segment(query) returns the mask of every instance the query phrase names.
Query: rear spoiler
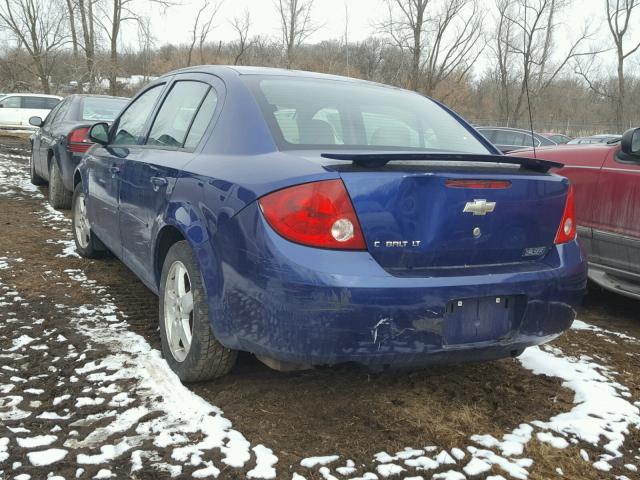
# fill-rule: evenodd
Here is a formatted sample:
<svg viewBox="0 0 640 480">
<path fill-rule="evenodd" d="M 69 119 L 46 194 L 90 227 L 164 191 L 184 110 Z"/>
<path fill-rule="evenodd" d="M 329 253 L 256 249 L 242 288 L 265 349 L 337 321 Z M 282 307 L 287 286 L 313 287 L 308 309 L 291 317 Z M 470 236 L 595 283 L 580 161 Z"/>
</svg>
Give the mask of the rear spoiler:
<svg viewBox="0 0 640 480">
<path fill-rule="evenodd" d="M 359 166 L 372 168 L 384 166 L 389 162 L 398 161 L 438 161 L 496 163 L 518 165 L 525 169 L 537 172 L 544 173 L 548 172 L 551 168 L 561 168 L 565 165 L 561 163 L 534 158 L 518 157 L 513 156 L 472 154 L 446 153 L 401 153 L 395 152 L 393 153 L 321 153 L 321 157 L 329 159 L 350 161 Z"/>
</svg>

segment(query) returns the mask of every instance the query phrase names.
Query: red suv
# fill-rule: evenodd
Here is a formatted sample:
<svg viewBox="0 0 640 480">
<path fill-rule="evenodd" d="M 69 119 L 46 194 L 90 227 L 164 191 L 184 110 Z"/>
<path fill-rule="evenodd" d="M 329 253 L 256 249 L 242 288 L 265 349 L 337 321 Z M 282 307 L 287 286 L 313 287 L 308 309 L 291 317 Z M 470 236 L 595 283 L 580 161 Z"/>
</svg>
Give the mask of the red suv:
<svg viewBox="0 0 640 480">
<path fill-rule="evenodd" d="M 640 128 L 628 130 L 619 142 L 612 144 L 566 145 L 559 147 L 545 147 L 536 149 L 535 156 L 541 159 L 557 161 L 565 165 L 555 171 L 569 178 L 575 188 L 575 199 L 579 237 L 589 257 L 589 276 L 595 283 L 624 295 L 640 299 Z M 513 152 L 514 156 L 534 157 L 534 151 L 530 149 Z"/>
</svg>

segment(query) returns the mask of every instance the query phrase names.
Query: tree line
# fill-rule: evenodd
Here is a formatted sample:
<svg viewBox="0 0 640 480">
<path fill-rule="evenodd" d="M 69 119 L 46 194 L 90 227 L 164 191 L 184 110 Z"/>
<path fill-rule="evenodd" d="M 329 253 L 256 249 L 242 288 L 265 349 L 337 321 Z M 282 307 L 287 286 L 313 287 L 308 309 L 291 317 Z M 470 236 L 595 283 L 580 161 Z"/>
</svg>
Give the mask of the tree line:
<svg viewBox="0 0 640 480">
<path fill-rule="evenodd" d="M 344 34 L 339 38 L 312 43 L 308 39 L 323 28 L 314 15 L 314 0 L 274 0 L 272 4 L 280 25 L 279 37 L 253 34 L 251 11 L 245 10 L 228 19 L 221 16 L 221 0 L 198 0 L 198 9 L 189 30 L 189 42 L 177 45 L 157 45 L 139 0 L 0 0 L 0 33 L 10 39 L 0 50 L 0 91 L 40 91 L 46 93 L 77 91 L 131 95 L 133 87 L 117 79 L 139 74 L 143 78 L 160 75 L 172 69 L 199 64 L 259 65 L 310 70 L 351 76 L 409 88 L 441 100 L 475 123 L 525 127 L 529 121 L 529 106 L 536 128 L 573 134 L 624 130 L 640 123 L 640 82 L 634 67 L 640 64 L 640 42 L 636 39 L 640 23 L 640 0 L 597 0 L 601 17 L 582 27 L 565 21 L 581 3 L 568 0 L 376 0 L 379 13 L 369 38 L 357 42 L 349 39 L 349 17 L 354 14 L 344 2 Z M 135 27 L 137 34 L 136 48 L 123 47 L 122 31 L 125 26 Z M 170 0 L 149 0 L 153 8 L 169 11 L 179 7 Z M 216 38 L 216 26 L 228 21 L 233 38 Z"/>
</svg>

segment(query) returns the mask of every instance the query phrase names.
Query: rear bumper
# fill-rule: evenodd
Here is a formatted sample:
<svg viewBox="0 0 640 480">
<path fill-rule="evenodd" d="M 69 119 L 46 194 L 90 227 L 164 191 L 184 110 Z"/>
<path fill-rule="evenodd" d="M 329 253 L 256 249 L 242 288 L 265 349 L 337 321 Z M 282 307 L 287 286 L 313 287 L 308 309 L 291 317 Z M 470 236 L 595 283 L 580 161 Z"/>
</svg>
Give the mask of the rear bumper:
<svg viewBox="0 0 640 480">
<path fill-rule="evenodd" d="M 217 238 L 214 251 L 225 251 L 225 263 L 219 263 L 223 283 L 218 281 L 214 272 L 205 269 L 205 281 L 210 292 L 217 291 L 218 295 L 209 295 L 212 327 L 218 339 L 229 348 L 244 350 L 286 362 L 309 364 L 332 364 L 351 361 L 369 365 L 417 366 L 438 363 L 488 360 L 508 356 L 527 347 L 549 341 L 570 327 L 586 287 L 587 264 L 579 244 L 574 242 L 559 246 L 548 254 L 544 263 L 469 270 L 467 274 L 413 278 L 393 276 L 378 265 L 368 252 L 347 252 L 313 249 L 288 242 L 273 232 L 251 206 L 231 220 Z M 445 311 L 452 300 L 516 296 L 519 303 L 507 329 L 499 318 L 481 318 L 484 335 L 478 340 L 471 334 L 451 328 Z"/>
<path fill-rule="evenodd" d="M 58 150 L 58 160 L 63 184 L 66 190 L 73 191 L 73 179 L 75 171 L 83 156 L 84 155 L 71 152 L 63 145 L 59 145 Z"/>
</svg>

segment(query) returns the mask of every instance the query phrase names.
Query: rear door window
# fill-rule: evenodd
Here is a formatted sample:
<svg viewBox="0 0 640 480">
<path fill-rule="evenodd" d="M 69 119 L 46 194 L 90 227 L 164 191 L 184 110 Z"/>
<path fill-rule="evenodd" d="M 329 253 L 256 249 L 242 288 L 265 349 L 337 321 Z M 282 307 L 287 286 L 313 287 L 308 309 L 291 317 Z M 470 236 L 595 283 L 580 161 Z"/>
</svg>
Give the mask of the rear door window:
<svg viewBox="0 0 640 480">
<path fill-rule="evenodd" d="M 155 119 L 146 143 L 150 145 L 179 148 L 183 146 L 192 122 L 202 102 L 210 87 L 204 83 L 196 81 L 178 81 L 173 86 L 164 101 Z"/>
<path fill-rule="evenodd" d="M 0 105 L 2 105 L 2 108 L 20 108 L 21 104 L 21 98 L 16 96 L 11 96 L 13 97 L 9 97 L 2 99 L 4 100 L 0 100 Z"/>
<path fill-rule="evenodd" d="M 44 97 L 34 97 L 26 96 L 22 98 L 22 108 L 27 109 L 38 109 L 42 110 L 45 109 L 49 109 L 47 101 L 48 99 Z"/>
<path fill-rule="evenodd" d="M 214 89 L 210 89 L 205 99 L 200 106 L 185 141 L 184 146 L 185 149 L 195 149 L 200 142 L 214 114 L 218 101 L 218 97 Z"/>
<path fill-rule="evenodd" d="M 145 128 L 148 119 L 155 106 L 156 102 L 162 91 L 164 84 L 160 84 L 149 89 L 134 100 L 119 118 L 115 127 L 115 134 L 111 143 L 117 145 L 136 145 L 140 143 L 141 139 L 145 132 Z"/>
</svg>

